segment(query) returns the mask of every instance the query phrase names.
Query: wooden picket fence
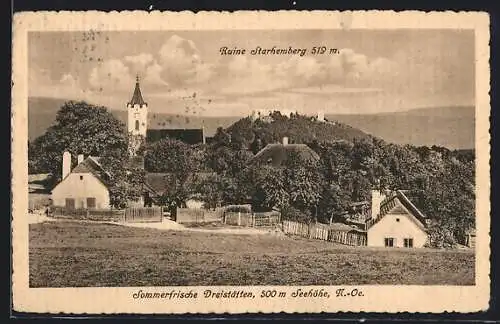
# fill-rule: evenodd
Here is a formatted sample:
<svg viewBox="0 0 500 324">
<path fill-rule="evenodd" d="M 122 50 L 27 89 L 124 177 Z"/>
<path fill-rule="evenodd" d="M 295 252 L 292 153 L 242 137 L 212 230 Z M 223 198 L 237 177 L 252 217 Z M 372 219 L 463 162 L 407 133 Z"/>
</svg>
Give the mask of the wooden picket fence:
<svg viewBox="0 0 500 324">
<path fill-rule="evenodd" d="M 283 233 L 308 238 L 329 241 L 352 246 L 366 246 L 367 242 L 367 237 L 365 232 L 359 231 L 354 229 L 352 230 L 345 230 L 333 229 L 329 226 L 325 224 L 308 224 L 290 221 L 283 221 Z"/>
<path fill-rule="evenodd" d="M 228 212 L 224 213 L 224 224 L 239 226 L 244 226 L 249 227 L 253 226 L 253 222 L 252 213 L 238 212 Z"/>
<path fill-rule="evenodd" d="M 246 212 L 225 212 L 224 215 L 224 223 L 230 225 L 242 226 L 249 227 L 259 227 L 274 226 L 280 223 L 280 219 L 281 217 L 280 213 L 274 212 L 244 213 Z"/>
<path fill-rule="evenodd" d="M 152 222 L 162 222 L 163 212 L 161 207 L 132 207 L 120 210 L 108 209 L 70 209 L 63 207 L 52 207 L 51 212 L 51 216 L 55 218 L 60 218 L 95 221 L 110 222 L 127 222 L 131 223 Z"/>
<path fill-rule="evenodd" d="M 151 222 L 162 222 L 163 216 L 163 211 L 162 207 L 130 207 L 125 209 L 124 218 L 124 222 L 138 223 Z"/>
<path fill-rule="evenodd" d="M 278 212 L 256 212 L 254 213 L 253 214 L 253 226 L 256 227 L 273 226 L 279 224 L 281 220 L 281 214 Z"/>
<path fill-rule="evenodd" d="M 106 222 L 124 222 L 125 210 L 97 209 L 73 209 L 62 207 L 52 207 L 51 209 L 50 216 L 57 218 L 61 218 L 79 220 L 101 221 Z"/>
<path fill-rule="evenodd" d="M 184 224 L 195 223 L 205 223 L 222 222 L 224 210 L 220 208 L 213 210 L 193 208 L 177 208 L 175 221 L 178 223 Z"/>
</svg>

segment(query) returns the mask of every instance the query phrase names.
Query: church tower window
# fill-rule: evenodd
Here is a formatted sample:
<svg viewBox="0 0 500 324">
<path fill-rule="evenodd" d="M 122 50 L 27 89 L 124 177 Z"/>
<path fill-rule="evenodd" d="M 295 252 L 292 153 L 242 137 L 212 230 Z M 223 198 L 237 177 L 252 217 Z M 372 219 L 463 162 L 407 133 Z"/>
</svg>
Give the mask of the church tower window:
<svg viewBox="0 0 500 324">
<path fill-rule="evenodd" d="M 137 119 L 135 122 L 135 130 L 137 130 L 138 132 L 139 128 L 139 122 Z"/>
</svg>

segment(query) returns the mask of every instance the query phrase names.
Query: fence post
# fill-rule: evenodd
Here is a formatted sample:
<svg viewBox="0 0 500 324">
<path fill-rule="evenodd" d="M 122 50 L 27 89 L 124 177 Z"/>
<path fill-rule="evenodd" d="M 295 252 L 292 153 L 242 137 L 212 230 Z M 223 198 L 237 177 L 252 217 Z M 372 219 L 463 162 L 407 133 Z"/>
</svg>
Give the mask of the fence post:
<svg viewBox="0 0 500 324">
<path fill-rule="evenodd" d="M 237 223 L 239 227 L 241 224 L 241 212 L 238 212 L 238 220 Z"/>
</svg>

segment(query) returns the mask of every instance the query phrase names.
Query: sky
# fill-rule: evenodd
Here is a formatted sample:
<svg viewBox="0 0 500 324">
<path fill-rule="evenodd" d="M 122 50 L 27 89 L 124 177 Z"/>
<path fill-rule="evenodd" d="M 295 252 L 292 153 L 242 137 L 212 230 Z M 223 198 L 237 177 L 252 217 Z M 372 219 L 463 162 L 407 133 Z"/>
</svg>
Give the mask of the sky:
<svg viewBox="0 0 500 324">
<path fill-rule="evenodd" d="M 282 109 L 307 114 L 315 114 L 319 111 L 329 114 L 365 114 L 402 111 L 415 108 L 474 105 L 475 83 L 474 35 L 472 30 L 267 30 L 159 31 L 81 32 L 30 32 L 28 42 L 29 96 L 82 100 L 124 111 L 131 98 L 138 75 L 143 96 L 151 112 L 207 116 L 244 116 L 257 109 Z M 307 49 L 306 54 L 252 55 L 250 51 L 259 46 L 263 49 Z M 221 55 L 221 47 L 247 50 L 244 55 Z M 312 47 L 326 46 L 325 54 L 312 54 Z M 330 53 L 329 49 L 338 49 L 336 53 Z"/>
</svg>

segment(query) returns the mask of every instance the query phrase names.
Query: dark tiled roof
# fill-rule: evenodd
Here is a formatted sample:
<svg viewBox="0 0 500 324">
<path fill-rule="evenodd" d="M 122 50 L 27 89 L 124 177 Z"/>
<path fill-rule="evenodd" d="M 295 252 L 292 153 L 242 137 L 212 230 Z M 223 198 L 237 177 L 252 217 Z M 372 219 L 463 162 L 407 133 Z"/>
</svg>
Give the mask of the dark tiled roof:
<svg viewBox="0 0 500 324">
<path fill-rule="evenodd" d="M 296 153 L 302 158 L 306 160 L 319 160 L 320 158 L 318 154 L 305 144 L 289 144 L 285 145 L 281 144 L 269 144 L 261 150 L 251 159 L 251 163 L 257 163 L 266 164 L 270 162 L 273 166 L 281 166 L 292 154 Z"/>
<path fill-rule="evenodd" d="M 137 80 L 132 98 L 129 104 L 132 105 L 132 106 L 137 104 L 141 106 L 145 105 L 146 103 L 143 98 L 142 95 L 140 88 L 139 81 L 138 77 Z"/>
<path fill-rule="evenodd" d="M 108 178 L 109 180 L 109 174 L 105 171 L 100 163 L 99 164 L 100 158 L 96 157 L 89 156 L 72 170 L 71 173 L 88 173 L 92 174 L 102 182 L 103 184 L 108 185 L 109 183 Z"/>
<path fill-rule="evenodd" d="M 204 133 L 202 128 L 198 129 L 147 129 L 146 140 L 149 144 L 160 140 L 166 138 L 176 139 L 184 142 L 191 145 L 203 143 L 203 139 Z"/>
<path fill-rule="evenodd" d="M 399 201 L 403 207 L 410 212 L 413 217 L 418 221 L 420 227 L 425 228 L 427 218 L 408 198 L 400 189 L 394 193 L 390 194 L 387 198 L 382 201 L 380 208 L 380 213 L 374 223 L 369 226 L 372 226 L 388 214 L 392 212 L 405 212 L 405 210 L 397 205 Z"/>
</svg>

